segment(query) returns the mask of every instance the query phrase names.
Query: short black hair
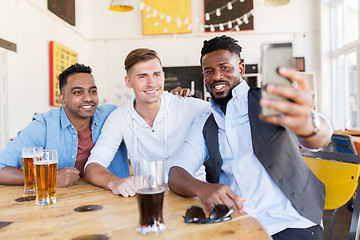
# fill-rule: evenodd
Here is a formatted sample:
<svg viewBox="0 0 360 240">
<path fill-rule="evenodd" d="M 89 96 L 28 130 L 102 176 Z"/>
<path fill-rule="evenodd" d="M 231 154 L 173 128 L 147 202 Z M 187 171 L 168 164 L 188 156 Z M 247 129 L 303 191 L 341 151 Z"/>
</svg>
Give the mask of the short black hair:
<svg viewBox="0 0 360 240">
<path fill-rule="evenodd" d="M 226 50 L 232 53 L 232 54 L 236 54 L 239 58 L 241 61 L 241 55 L 240 55 L 242 48 L 241 46 L 237 44 L 238 41 L 231 37 L 224 35 L 221 36 L 218 36 L 212 39 L 204 41 L 202 51 L 201 49 L 201 54 L 200 63 L 202 66 L 202 60 L 203 56 L 211 52 L 213 52 L 217 50 Z"/>
<path fill-rule="evenodd" d="M 58 77 L 59 83 L 59 88 L 61 93 L 63 88 L 67 83 L 67 78 L 76 73 L 87 73 L 91 75 L 92 71 L 91 67 L 87 66 L 86 66 L 83 64 L 75 63 L 63 71 Z"/>
</svg>

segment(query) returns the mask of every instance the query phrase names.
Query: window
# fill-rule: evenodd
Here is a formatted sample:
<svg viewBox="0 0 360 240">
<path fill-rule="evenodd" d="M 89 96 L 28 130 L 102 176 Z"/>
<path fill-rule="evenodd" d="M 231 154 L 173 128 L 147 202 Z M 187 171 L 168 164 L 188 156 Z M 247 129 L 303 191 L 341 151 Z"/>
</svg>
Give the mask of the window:
<svg viewBox="0 0 360 240">
<path fill-rule="evenodd" d="M 358 67 L 360 52 L 359 25 L 359 11 L 358 6 L 360 0 L 330 0 L 325 2 L 329 8 L 330 15 L 331 49 L 330 53 L 331 63 L 331 80 L 332 92 L 331 96 L 333 109 L 332 118 L 335 129 L 360 129 L 360 83 Z"/>
</svg>

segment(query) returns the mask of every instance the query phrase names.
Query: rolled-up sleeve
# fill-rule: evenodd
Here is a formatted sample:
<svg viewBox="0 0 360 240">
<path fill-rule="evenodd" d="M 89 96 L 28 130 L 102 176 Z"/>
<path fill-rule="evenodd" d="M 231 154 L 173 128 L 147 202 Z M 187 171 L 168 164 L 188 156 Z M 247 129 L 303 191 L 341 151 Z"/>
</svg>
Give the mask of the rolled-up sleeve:
<svg viewBox="0 0 360 240">
<path fill-rule="evenodd" d="M 180 152 L 170 159 L 170 169 L 175 166 L 183 168 L 185 170 L 193 176 L 194 176 L 197 171 L 208 157 L 208 153 L 205 141 L 202 132 L 203 127 L 207 119 L 211 112 L 207 112 L 198 116 L 194 122 L 189 132 L 189 136 L 187 137 L 183 146 Z"/>
<path fill-rule="evenodd" d="M 121 125 L 119 128 L 119 122 L 121 122 L 120 117 L 121 119 L 121 114 L 118 110 L 114 110 L 109 116 L 105 122 L 98 140 L 95 145 L 91 151 L 91 154 L 85 166 L 85 168 L 91 163 L 97 163 L 101 165 L 106 168 L 110 165 L 123 139 L 123 135 L 121 131 Z"/>
<path fill-rule="evenodd" d="M 18 133 L 14 140 L 10 142 L 5 146 L 3 150 L 0 151 L 0 169 L 5 167 L 9 167 L 22 168 L 22 160 L 21 156 L 22 152 L 22 148 L 29 147 L 44 147 L 45 143 L 46 128 L 41 118 L 37 120 L 33 120 L 28 126 Z"/>
</svg>

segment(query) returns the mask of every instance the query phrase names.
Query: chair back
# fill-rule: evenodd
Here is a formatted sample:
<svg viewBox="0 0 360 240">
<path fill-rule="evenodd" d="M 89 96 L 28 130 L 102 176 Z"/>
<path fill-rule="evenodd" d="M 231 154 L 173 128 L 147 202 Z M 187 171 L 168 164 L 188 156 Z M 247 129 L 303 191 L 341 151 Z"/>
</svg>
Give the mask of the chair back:
<svg viewBox="0 0 360 240">
<path fill-rule="evenodd" d="M 305 162 L 312 171 L 317 177 L 321 181 L 324 183 L 326 190 L 325 210 L 332 210 L 340 207 L 346 204 L 351 198 L 354 194 L 356 190 L 358 184 L 358 180 L 360 175 L 360 165 L 358 164 L 343 162 L 335 160 L 315 158 L 313 157 L 304 156 L 303 158 Z"/>
</svg>

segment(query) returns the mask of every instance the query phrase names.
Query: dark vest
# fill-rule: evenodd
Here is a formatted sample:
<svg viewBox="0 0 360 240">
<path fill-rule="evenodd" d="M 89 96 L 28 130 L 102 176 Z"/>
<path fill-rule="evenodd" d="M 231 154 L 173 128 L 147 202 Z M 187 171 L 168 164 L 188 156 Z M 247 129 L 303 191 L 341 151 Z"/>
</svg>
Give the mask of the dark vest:
<svg viewBox="0 0 360 240">
<path fill-rule="evenodd" d="M 311 171 L 304 162 L 297 143 L 288 133 L 283 127 L 269 124 L 258 118 L 260 107 L 259 103 L 260 97 L 260 90 L 251 88 L 248 94 L 248 110 L 252 139 L 252 144 L 254 153 L 270 176 L 292 203 L 300 214 L 318 224 L 321 222 L 325 200 L 325 186 Z M 213 183 L 219 183 L 220 173 L 221 175 L 222 159 L 219 151 L 218 138 L 218 127 L 215 121 L 213 114 L 211 114 L 204 125 L 203 132 L 209 155 L 208 160 L 204 163 L 206 170 L 206 181 Z"/>
</svg>

